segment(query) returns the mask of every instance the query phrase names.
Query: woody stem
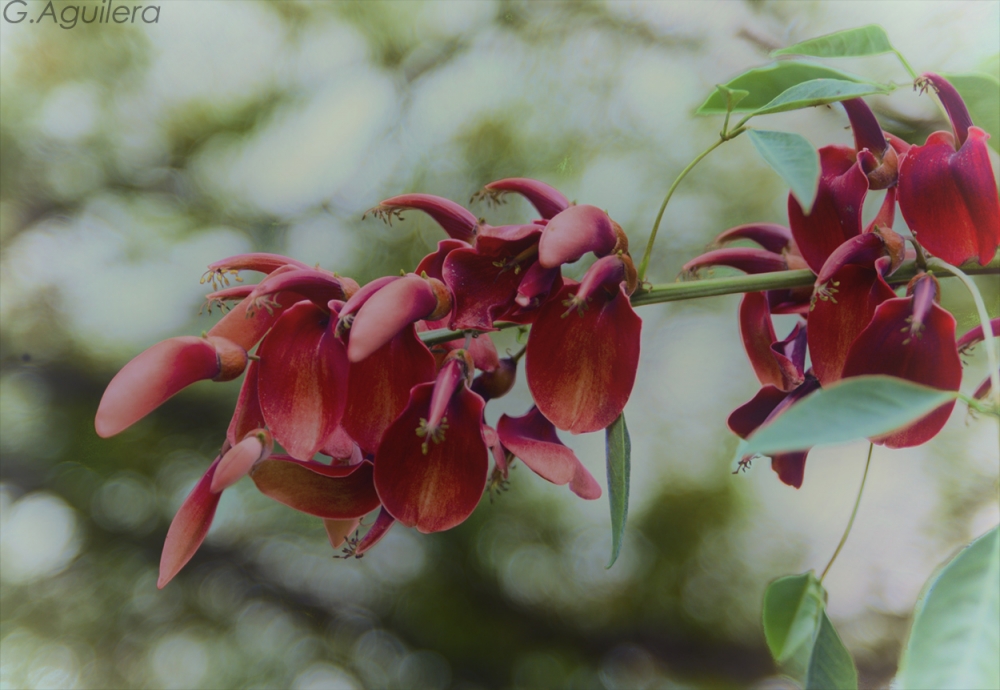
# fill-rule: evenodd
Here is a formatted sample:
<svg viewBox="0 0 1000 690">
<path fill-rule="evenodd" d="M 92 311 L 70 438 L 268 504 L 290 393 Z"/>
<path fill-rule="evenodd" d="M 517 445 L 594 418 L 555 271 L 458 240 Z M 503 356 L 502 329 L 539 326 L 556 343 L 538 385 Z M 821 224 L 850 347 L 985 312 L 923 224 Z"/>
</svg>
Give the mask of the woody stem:
<svg viewBox="0 0 1000 690">
<path fill-rule="evenodd" d="M 804 269 L 680 282 L 652 286 L 648 291 L 634 293 L 631 298 L 632 305 L 637 306 L 703 298 L 712 296 L 812 286 L 817 276 L 810 271 Z M 429 345 L 443 343 L 463 337 L 465 331 L 452 331 L 445 328 L 419 334 L 424 343 Z M 974 261 L 963 266 L 962 271 L 965 275 L 1000 275 L 1000 255 L 985 266 L 981 266 Z M 905 284 L 920 271 L 915 261 L 908 261 L 886 280 L 892 285 Z M 947 277 L 953 274 L 940 262 L 930 261 L 927 270 L 940 278 Z M 494 327 L 501 330 L 523 325 L 509 322 L 495 322 Z"/>
</svg>

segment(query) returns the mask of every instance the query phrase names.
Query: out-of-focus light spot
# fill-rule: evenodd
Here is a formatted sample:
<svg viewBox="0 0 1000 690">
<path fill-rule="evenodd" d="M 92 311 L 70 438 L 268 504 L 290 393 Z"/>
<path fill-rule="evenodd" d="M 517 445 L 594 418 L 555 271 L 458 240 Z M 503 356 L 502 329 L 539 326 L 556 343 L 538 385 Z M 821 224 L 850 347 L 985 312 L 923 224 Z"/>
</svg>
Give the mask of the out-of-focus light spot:
<svg viewBox="0 0 1000 690">
<path fill-rule="evenodd" d="M 49 136 L 66 141 L 74 141 L 86 136 L 94 130 L 99 116 L 98 94 L 94 85 L 89 83 L 71 82 L 56 87 L 46 99 L 42 108 L 38 123 L 42 131 Z"/>
<path fill-rule="evenodd" d="M 599 674 L 601 681 L 608 690 L 642 690 L 653 687 L 663 680 L 657 670 L 655 659 L 644 649 L 634 645 L 622 645 L 611 651 L 603 661 Z"/>
<path fill-rule="evenodd" d="M 451 686 L 451 668 L 447 660 L 441 655 L 428 649 L 407 654 L 400 663 L 397 670 L 398 680 L 396 684 L 398 687 L 411 688 L 423 690 L 444 690 Z"/>
<path fill-rule="evenodd" d="M 79 686 L 80 660 L 77 654 L 67 646 L 55 643 L 48 643 L 23 628 L 15 628 L 0 640 L 0 689 L 45 689 L 56 688 L 70 690 Z"/>
<path fill-rule="evenodd" d="M 109 531 L 122 532 L 129 532 L 139 535 L 147 534 L 157 525 L 156 504 L 152 487 L 146 478 L 131 472 L 122 472 L 113 476 L 96 491 L 92 499 L 91 510 L 96 522 Z"/>
<path fill-rule="evenodd" d="M 374 72 L 341 79 L 316 95 L 310 103 L 287 108 L 278 113 L 268 127 L 247 143 L 233 143 L 224 148 L 210 146 L 195 164 L 203 184 L 233 194 L 242 201 L 280 215 L 290 215 L 328 199 L 366 162 L 366 155 L 375 141 L 383 135 L 396 113 L 396 99 L 392 83 L 385 77 Z"/>
<path fill-rule="evenodd" d="M 317 663 L 310 666 L 296 676 L 292 684 L 293 690 L 362 690 L 362 685 L 349 673 L 340 667 L 327 663 Z"/>
<path fill-rule="evenodd" d="M 386 630 L 376 629 L 367 632 L 358 639 L 352 651 L 353 665 L 368 687 L 389 687 L 393 685 L 400 664 L 406 654 L 406 646 L 395 636 Z"/>
<path fill-rule="evenodd" d="M 49 391 L 44 381 L 32 373 L 26 372 L 4 373 L 0 379 L 0 448 L 6 453 L 12 454 L 29 450 L 46 436 L 49 430 L 47 422 L 48 416 Z M 12 458 L 8 455 L 5 462 Z"/>
<path fill-rule="evenodd" d="M 149 660 L 150 668 L 160 687 L 179 690 L 200 687 L 203 679 L 208 671 L 209 655 L 204 646 L 204 642 L 187 633 L 178 633 L 165 636 L 151 650 Z"/>
<path fill-rule="evenodd" d="M 422 4 L 417 20 L 417 35 L 423 36 L 434 35 L 455 35 L 466 34 L 491 20 L 497 12 L 496 3 L 491 0 L 480 0 L 476 2 L 454 2 L 450 0 L 430 0 Z"/>
<path fill-rule="evenodd" d="M 56 574 L 67 566 L 77 555 L 81 547 L 75 511 L 60 498 L 47 492 L 37 492 L 22 497 L 0 512 L 0 579 L 9 584 L 20 584 Z"/>
</svg>

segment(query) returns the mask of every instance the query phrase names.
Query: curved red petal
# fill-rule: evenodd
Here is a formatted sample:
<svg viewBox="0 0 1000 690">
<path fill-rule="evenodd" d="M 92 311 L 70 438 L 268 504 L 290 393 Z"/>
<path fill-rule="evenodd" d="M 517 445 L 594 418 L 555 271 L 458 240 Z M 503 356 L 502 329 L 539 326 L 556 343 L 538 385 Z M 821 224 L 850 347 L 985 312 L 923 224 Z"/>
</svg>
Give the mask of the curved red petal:
<svg viewBox="0 0 1000 690">
<path fill-rule="evenodd" d="M 241 441 L 226 452 L 222 457 L 217 467 L 210 487 L 212 492 L 218 493 L 234 484 L 248 472 L 251 466 L 265 454 L 265 445 L 257 438 L 251 436 Z"/>
<path fill-rule="evenodd" d="M 843 367 L 843 377 L 880 374 L 898 377 L 939 389 L 957 391 L 961 383 L 962 369 L 955 340 L 955 318 L 949 313 L 934 303 L 918 331 L 911 331 L 914 297 L 891 299 L 879 305 L 869 325 L 860 333 L 851 347 Z M 954 401 L 942 406 L 908 427 L 874 440 L 892 448 L 908 447 L 922 444 L 935 436 L 945 424 L 954 406 Z"/>
<path fill-rule="evenodd" d="M 639 360 L 641 321 L 622 290 L 608 300 L 598 295 L 581 310 L 567 314 L 565 304 L 576 291 L 576 286 L 567 286 L 541 308 L 530 334 L 527 347 L 526 375 L 533 398 L 540 411 L 560 429 L 581 433 L 604 429 L 614 421 L 622 411 L 630 395 L 634 383 Z"/>
<path fill-rule="evenodd" d="M 206 337 L 223 337 L 249 350 L 263 337 L 280 316 L 284 309 L 296 303 L 300 298 L 294 293 L 278 293 L 269 300 L 266 307 L 259 304 L 257 289 L 264 290 L 268 281 L 297 268 L 290 265 L 283 265 L 272 272 L 265 280 L 260 283 L 250 295 L 235 306 L 206 333 Z"/>
<path fill-rule="evenodd" d="M 351 362 L 360 362 L 384 346 L 409 325 L 432 314 L 437 306 L 437 297 L 429 282 L 415 275 L 408 275 L 385 285 L 368 299 L 358 311 L 351 326 L 347 352 Z"/>
<path fill-rule="evenodd" d="M 802 366 L 778 349 L 773 348 L 778 342 L 774 331 L 767 296 L 760 292 L 745 293 L 740 305 L 739 314 L 740 330 L 746 352 L 756 375 L 762 385 L 770 384 L 787 391 L 797 387 L 803 380 Z M 795 340 L 779 344 L 793 346 Z M 794 331 L 793 337 L 799 336 L 800 331 Z"/>
<path fill-rule="evenodd" d="M 327 533 L 329 541 L 333 549 L 337 549 L 344 544 L 348 536 L 357 529 L 360 523 L 360 518 L 350 518 L 346 519 L 323 519 L 324 528 Z"/>
<path fill-rule="evenodd" d="M 401 195 L 384 200 L 373 211 L 377 213 L 413 209 L 423 211 L 438 223 L 451 238 L 466 241 L 471 241 L 475 235 L 478 221 L 477 217 L 465 208 L 450 200 L 433 195 L 415 193 Z"/>
<path fill-rule="evenodd" d="M 208 532 L 215 514 L 221 494 L 212 492 L 211 487 L 214 474 L 221 459 L 217 458 L 192 490 L 174 517 L 168 530 L 161 556 L 157 586 L 160 590 L 168 584 L 183 567 L 189 562 L 200 546 Z"/>
<path fill-rule="evenodd" d="M 493 321 L 513 304 L 523 273 L 520 264 L 506 264 L 504 259 L 483 255 L 472 249 L 459 249 L 450 253 L 445 261 L 443 272 L 445 282 L 452 291 L 455 298 L 451 327 L 457 330 L 473 329 L 480 330 L 494 330 Z"/>
<path fill-rule="evenodd" d="M 787 485 L 797 488 L 801 487 L 803 481 L 805 464 L 809 450 L 795 452 L 778 454 L 772 457 L 771 464 L 772 470 L 776 472 L 780 480 Z"/>
<path fill-rule="evenodd" d="M 375 521 L 361 540 L 357 545 L 354 551 L 354 555 L 360 558 L 366 552 L 372 548 L 384 538 L 390 529 L 395 523 L 395 519 L 384 507 L 381 508 Z"/>
<path fill-rule="evenodd" d="M 256 252 L 232 256 L 215 262 L 208 266 L 209 271 L 213 273 L 228 272 L 234 272 L 248 270 L 269 274 L 285 266 L 289 266 L 293 268 L 309 268 L 306 264 L 294 259 L 285 256 L 269 253 Z"/>
<path fill-rule="evenodd" d="M 570 206 L 549 221 L 542 233 L 539 243 L 539 261 L 545 268 L 554 268 L 566 263 L 572 263 L 591 251 L 600 258 L 613 250 L 617 242 L 617 236 L 610 218 L 603 210 L 591 205 Z"/>
<path fill-rule="evenodd" d="M 785 255 L 772 252 L 766 249 L 746 247 L 728 247 L 709 251 L 690 260 L 682 266 L 681 273 L 694 274 L 704 268 L 715 266 L 725 266 L 741 270 L 749 274 L 754 274 L 787 270 L 788 266 Z"/>
<path fill-rule="evenodd" d="M 960 144 L 966 141 L 972 124 L 972 120 L 964 101 L 954 86 L 942 77 L 933 73 L 925 73 L 920 77 L 923 82 L 932 84 L 947 112 L 955 134 Z"/>
<path fill-rule="evenodd" d="M 184 336 L 169 339 L 156 344 L 135 357 L 119 371 L 109 384 L 103 395 L 95 417 L 95 428 L 99 436 L 106 438 L 121 432 L 150 413 L 179 391 L 197 381 L 216 378 L 222 369 L 215 347 L 205 339 L 191 336 Z"/>
<path fill-rule="evenodd" d="M 602 490 L 601 486 L 589 471 L 584 467 L 582 463 L 578 463 L 574 475 L 569 484 L 569 487 L 572 492 L 584 500 L 596 500 L 600 498 L 602 494 Z"/>
<path fill-rule="evenodd" d="M 343 343 L 331 332 L 329 315 L 311 303 L 302 302 L 285 311 L 259 348 L 260 358 L 258 380 L 260 406 L 267 424 L 277 441 L 294 457 L 306 460 L 318 452 L 340 423 L 346 403 L 349 367 Z"/>
<path fill-rule="evenodd" d="M 308 299 L 324 309 L 330 300 L 344 300 L 348 298 L 347 292 L 354 285 L 346 286 L 341 278 L 320 269 L 305 268 L 286 271 L 269 278 L 258 285 L 253 294 L 259 300 L 281 292 L 288 292 L 298 296 L 298 299 Z"/>
<path fill-rule="evenodd" d="M 388 343 L 364 360 L 350 364 L 346 409 L 342 421 L 343 427 L 367 454 L 375 454 L 385 431 L 406 407 L 412 386 L 434 380 L 436 374 L 434 357 L 417 336 L 413 326 L 408 326 Z"/>
<path fill-rule="evenodd" d="M 407 408 L 386 432 L 376 454 L 374 481 L 383 506 L 397 521 L 426 533 L 447 530 L 463 522 L 477 506 L 485 488 L 488 471 L 488 451 L 482 429 L 483 400 L 463 386 L 452 398 L 445 414 L 447 427 L 438 438 L 417 435 L 428 416 L 434 384 L 426 383 L 414 387 Z"/>
<path fill-rule="evenodd" d="M 779 405 L 788 397 L 788 393 L 772 385 L 764 385 L 752 399 L 734 410 L 727 419 L 727 423 L 730 429 L 738 436 L 745 439 L 764 423 Z"/>
<path fill-rule="evenodd" d="M 232 445 L 236 445 L 250 431 L 267 426 L 260 408 L 258 386 L 259 363 L 250 359 L 240 391 L 234 413 L 227 431 L 227 440 Z"/>
<path fill-rule="evenodd" d="M 497 192 L 511 192 L 519 194 L 527 199 L 536 209 L 543 219 L 549 219 L 570 206 L 569 200 L 560 192 L 548 184 L 528 178 L 507 178 L 486 184 L 485 189 Z"/>
<path fill-rule="evenodd" d="M 827 386 L 841 378 L 843 366 L 853 343 L 870 322 L 878 305 L 895 297 L 895 293 L 882 278 L 880 272 L 874 268 L 848 263 L 831 276 L 821 296 L 816 299 L 809 314 L 807 336 L 813 371 L 823 386 Z"/>
<path fill-rule="evenodd" d="M 714 244 L 720 245 L 737 240 L 750 240 L 755 242 L 765 249 L 773 253 L 780 254 L 787 250 L 791 250 L 794 245 L 790 229 L 781 225 L 766 223 L 756 223 L 738 226 L 725 231 L 715 238 Z"/>
<path fill-rule="evenodd" d="M 534 406 L 527 414 L 521 417 L 513 417 L 502 415 L 497 426 L 497 433 L 502 444 L 537 474 L 554 484 L 561 485 L 569 483 L 577 473 L 577 466 L 580 462 L 575 453 L 561 442 L 552 423 Z"/>
<path fill-rule="evenodd" d="M 431 278 L 435 278 L 443 281 L 443 264 L 445 259 L 450 252 L 456 249 L 467 248 L 472 248 L 469 243 L 461 240 L 449 239 L 438 241 L 438 247 L 436 251 L 424 257 L 413 272 L 417 275 L 426 275 Z"/>
<path fill-rule="evenodd" d="M 829 256 L 845 241 L 862 233 L 862 209 L 868 189 L 868 178 L 856 161 L 856 154 L 853 149 L 837 146 L 820 148 L 821 174 L 815 200 L 810 214 L 806 216 L 793 194 L 788 196 L 788 212 L 791 231 L 802 256 L 811 270 L 818 273 Z"/>
<path fill-rule="evenodd" d="M 899 192 L 900 210 L 914 236 L 927 251 L 953 265 L 959 265 L 976 257 L 982 266 L 992 259 L 1000 242 L 1000 204 L 986 140 L 990 136 L 977 127 L 970 127 L 968 138 L 958 151 L 941 139 L 933 144 L 930 138 L 925 146 L 913 146 L 904 157 L 900 167 Z"/>
<path fill-rule="evenodd" d="M 981 324 L 963 335 L 957 342 L 957 347 L 961 350 L 966 350 L 973 347 L 984 339 L 984 330 Z M 995 336 L 1000 335 L 1000 318 L 991 319 L 990 326 L 990 332 Z"/>
<path fill-rule="evenodd" d="M 349 519 L 361 517 L 379 506 L 379 502 L 372 479 L 373 471 L 371 463 L 366 462 L 350 467 L 327 466 L 321 463 L 301 461 L 283 456 L 273 456 L 256 464 L 250 473 L 251 478 L 263 494 L 298 511 L 326 519 Z"/>
</svg>

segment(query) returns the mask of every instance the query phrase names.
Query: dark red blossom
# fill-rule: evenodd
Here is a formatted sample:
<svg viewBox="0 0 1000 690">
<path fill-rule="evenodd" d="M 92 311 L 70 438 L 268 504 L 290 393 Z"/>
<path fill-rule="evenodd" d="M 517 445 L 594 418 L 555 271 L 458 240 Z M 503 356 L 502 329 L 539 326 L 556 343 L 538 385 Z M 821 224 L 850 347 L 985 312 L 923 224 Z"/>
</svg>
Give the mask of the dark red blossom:
<svg viewBox="0 0 1000 690">
<path fill-rule="evenodd" d="M 899 198 L 900 210 L 914 236 L 926 250 L 954 266 L 976 258 L 982 266 L 992 259 L 1000 242 L 1000 202 L 987 144 L 988 134 L 973 125 L 966 106 L 952 85 L 936 74 L 926 73 L 917 83 L 935 90 L 947 110 L 954 132 L 934 132 L 923 146 L 913 146 L 904 156 L 900 167 Z"/>
<path fill-rule="evenodd" d="M 843 366 L 842 377 L 879 374 L 898 377 L 938 389 L 957 391 L 961 383 L 962 369 L 955 339 L 955 318 L 937 304 L 937 282 L 930 274 L 921 274 L 912 281 L 906 297 L 889 299 L 878 306 L 869 324 L 854 340 Z M 890 448 L 899 448 L 919 445 L 933 438 L 946 423 L 954 405 L 953 400 L 903 429 L 873 440 Z"/>
</svg>

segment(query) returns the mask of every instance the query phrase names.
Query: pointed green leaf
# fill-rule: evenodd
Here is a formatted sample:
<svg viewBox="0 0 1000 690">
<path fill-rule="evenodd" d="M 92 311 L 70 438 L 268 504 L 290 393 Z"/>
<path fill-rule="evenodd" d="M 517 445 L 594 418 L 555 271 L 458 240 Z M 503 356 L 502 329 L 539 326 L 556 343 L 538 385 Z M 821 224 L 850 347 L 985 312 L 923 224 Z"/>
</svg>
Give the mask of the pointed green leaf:
<svg viewBox="0 0 1000 690">
<path fill-rule="evenodd" d="M 870 95 L 887 93 L 892 89 L 880 85 L 859 83 L 837 79 L 815 79 L 795 85 L 784 92 L 767 104 L 753 113 L 753 116 L 782 112 L 816 106 Z"/>
<path fill-rule="evenodd" d="M 629 493 L 631 443 L 623 412 L 606 430 L 606 457 L 612 532 L 612 556 L 606 567 L 610 568 L 618 558 L 621 549 L 627 517 Z"/>
<path fill-rule="evenodd" d="M 723 85 L 716 85 L 716 89 L 721 92 L 725 100 L 727 112 L 731 112 L 739 102 L 749 95 L 749 92 L 745 90 L 730 89 Z"/>
<path fill-rule="evenodd" d="M 857 690 L 858 685 L 857 671 L 850 655 L 833 626 L 824 610 L 820 614 L 819 627 L 814 643 L 805 681 L 805 690 Z"/>
<path fill-rule="evenodd" d="M 817 57 L 852 57 L 882 54 L 895 51 L 884 30 L 879 25 L 870 25 L 859 28 L 841 31 L 807 40 L 773 52 L 772 55 L 797 55 Z"/>
<path fill-rule="evenodd" d="M 733 112 L 752 112 L 764 106 L 785 91 L 795 85 L 807 81 L 826 78 L 862 83 L 871 83 L 870 80 L 838 70 L 813 63 L 794 61 L 783 61 L 771 65 L 752 69 L 736 77 L 722 86 L 733 91 L 746 91 L 750 94 L 733 106 Z M 696 114 L 724 114 L 728 111 L 725 95 L 717 89 L 708 98 L 697 110 Z"/>
<path fill-rule="evenodd" d="M 819 154 L 804 137 L 793 133 L 759 130 L 749 130 L 748 135 L 756 150 L 790 187 L 791 191 L 805 211 L 809 212 L 815 199 L 820 172 Z"/>
<path fill-rule="evenodd" d="M 901 660 L 898 686 L 903 690 L 923 688 L 975 690 L 979 688 L 994 689 L 1000 687 L 1000 528 L 995 527 L 962 551 L 934 578 L 924 596 L 918 602 L 908 644 Z"/>
<path fill-rule="evenodd" d="M 987 132 L 991 136 L 987 143 L 996 150 L 1000 152 L 1000 80 L 988 74 L 968 73 L 970 74 L 953 74 L 943 75 L 958 91 L 965 103 L 974 124 Z"/>
<path fill-rule="evenodd" d="M 758 429 L 738 450 L 742 455 L 761 454 L 808 449 L 815 445 L 843 443 L 882 435 L 899 429 L 920 418 L 942 405 L 957 398 L 957 393 L 922 386 L 902 379 L 885 376 L 865 376 L 845 379 L 805 397 L 770 423 Z"/>
<path fill-rule="evenodd" d="M 783 577 L 771 583 L 764 594 L 763 623 L 766 640 L 772 655 L 784 673 L 800 682 L 805 678 L 820 617 L 824 605 L 825 591 L 811 570 L 806 574 Z"/>
</svg>

